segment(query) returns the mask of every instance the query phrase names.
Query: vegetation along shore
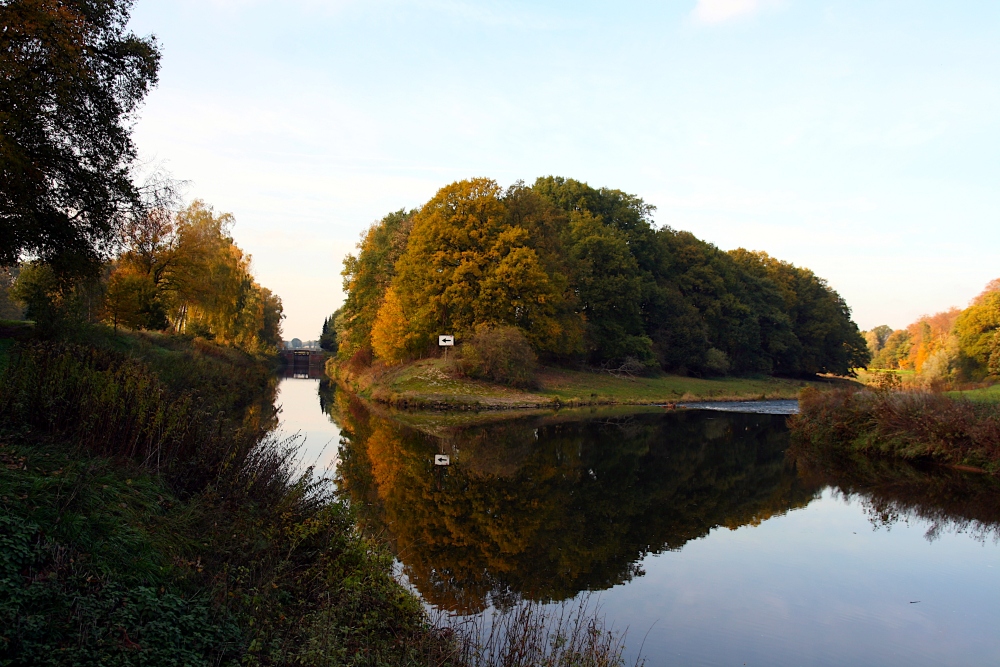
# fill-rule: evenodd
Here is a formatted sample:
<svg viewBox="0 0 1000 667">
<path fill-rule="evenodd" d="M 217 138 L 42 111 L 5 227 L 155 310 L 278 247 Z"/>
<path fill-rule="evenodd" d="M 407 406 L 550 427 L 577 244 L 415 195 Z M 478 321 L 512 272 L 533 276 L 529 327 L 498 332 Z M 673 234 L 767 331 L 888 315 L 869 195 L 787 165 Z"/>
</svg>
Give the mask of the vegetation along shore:
<svg viewBox="0 0 1000 667">
<path fill-rule="evenodd" d="M 858 456 L 935 463 L 995 473 L 1000 472 L 1000 334 L 1000 279 L 990 282 L 965 310 L 956 308 L 923 318 L 898 331 L 884 325 L 864 332 L 873 360 L 859 378 L 867 384 L 866 390 L 848 389 L 825 393 L 804 391 L 800 402 L 801 412 L 790 423 L 800 447 L 809 447 L 830 456 L 856 460 Z"/>
<path fill-rule="evenodd" d="M 535 370 L 533 387 L 517 387 L 470 377 L 463 372 L 459 362 L 438 358 L 430 358 L 392 366 L 374 366 L 357 369 L 331 358 L 327 363 L 327 374 L 348 391 L 375 402 L 406 409 L 467 410 L 494 410 L 568 407 L 598 405 L 672 405 L 679 402 L 781 399 L 795 399 L 804 387 L 828 389 L 852 384 L 851 380 L 840 378 L 792 379 L 759 375 L 751 377 L 698 378 L 659 373 L 644 376 L 551 367 L 543 367 Z"/>
<path fill-rule="evenodd" d="M 639 558 L 707 536 L 715 527 L 752 525 L 811 502 L 825 479 L 880 495 L 887 507 L 910 507 L 929 488 L 949 516 L 956 503 L 920 466 L 927 462 L 1000 474 L 1000 283 L 994 282 L 967 309 L 927 317 L 905 329 L 860 332 L 843 297 L 809 269 L 743 247 L 729 251 L 653 220 L 653 207 L 635 195 L 554 175 L 505 187 L 485 177 L 449 183 L 416 209 L 391 212 L 369 228 L 343 267 L 344 303 L 322 325 L 327 375 L 343 389 L 321 398 L 341 430 L 339 479 L 321 478 L 296 458 L 298 440 L 278 437 L 277 375 L 284 309 L 281 298 L 256 280 L 251 257 L 233 238 L 234 216 L 181 195 L 182 183 L 140 161 L 130 133 L 160 70 L 160 43 L 130 32 L 132 0 L 11 1 L 0 3 L 0 131 L 0 666 L 93 665 L 622 666 L 623 638 L 586 605 L 550 612 L 544 606 L 639 577 Z M 790 421 L 805 485 L 787 463 L 784 418 L 717 420 L 648 406 L 693 401 L 801 397 L 802 413 Z M 437 600 L 440 611 L 494 609 L 470 624 L 428 614 L 429 603 L 400 581 L 386 535 L 418 559 L 414 583 L 426 585 L 450 567 L 457 577 Z M 971 507 L 959 521 L 984 526 L 995 506 L 995 478 L 979 475 L 961 488 Z M 915 464 L 904 488 L 886 489 L 881 465 L 895 457 Z M 476 465 L 435 466 L 442 433 Z M 579 406 L 611 420 L 602 427 L 561 409 Z M 499 426 L 495 432 L 463 433 L 471 418 Z M 572 545 L 584 545 L 580 568 L 566 568 Z M 476 532 L 493 537 L 463 554 L 450 547 L 474 545 Z M 659 524 L 656 546 L 638 530 Z M 548 492 L 548 516 L 531 498 Z M 441 488 L 479 493 L 475 503 Z M 505 428 L 510 435 L 504 452 L 494 436 Z M 460 582 L 479 584 L 479 594 L 465 595 Z M 500 563 L 505 577 L 491 579 L 490 563 Z M 380 512 L 394 525 L 374 532 Z M 473 524 L 453 520 L 474 509 Z"/>
</svg>

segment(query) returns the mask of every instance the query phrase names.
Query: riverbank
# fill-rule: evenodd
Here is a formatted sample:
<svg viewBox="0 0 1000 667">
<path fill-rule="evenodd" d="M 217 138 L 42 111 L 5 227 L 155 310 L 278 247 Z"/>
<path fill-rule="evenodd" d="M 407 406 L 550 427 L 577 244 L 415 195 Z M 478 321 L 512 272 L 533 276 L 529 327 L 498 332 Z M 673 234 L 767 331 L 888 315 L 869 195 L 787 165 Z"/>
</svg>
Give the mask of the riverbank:
<svg viewBox="0 0 1000 667">
<path fill-rule="evenodd" d="M 531 390 L 524 390 L 463 377 L 448 359 L 432 358 L 389 367 L 377 366 L 354 370 L 334 359 L 328 360 L 326 368 L 328 376 L 350 391 L 368 400 L 398 408 L 446 410 L 518 410 L 603 405 L 649 405 L 708 400 L 713 401 L 792 399 L 807 387 L 823 389 L 855 385 L 851 380 L 839 378 L 822 378 L 803 380 L 771 377 L 739 378 L 731 377 L 707 379 L 663 374 L 652 377 L 615 376 L 603 373 L 544 367 L 537 372 L 538 388 Z"/>
<path fill-rule="evenodd" d="M 940 464 L 966 470 L 1000 473 L 1000 402 L 976 401 L 920 391 L 865 390 L 861 391 L 842 390 L 831 392 L 804 391 L 800 397 L 800 413 L 789 420 L 794 440 L 800 446 L 813 448 L 830 456 L 863 456 Z"/>
<path fill-rule="evenodd" d="M 7 664 L 121 664 L 139 659 L 145 664 L 323 664 L 364 654 L 367 664 L 446 664 L 453 644 L 435 632 L 416 598 L 394 579 L 388 551 L 357 533 L 351 511 L 322 483 L 294 473 L 288 443 L 275 440 L 274 378 L 269 360 L 197 340 L 165 336 L 92 330 L 68 340 L 4 344 L 5 367 L 0 378 L 0 586 L 9 593 L 0 600 L 0 662 Z"/>
</svg>

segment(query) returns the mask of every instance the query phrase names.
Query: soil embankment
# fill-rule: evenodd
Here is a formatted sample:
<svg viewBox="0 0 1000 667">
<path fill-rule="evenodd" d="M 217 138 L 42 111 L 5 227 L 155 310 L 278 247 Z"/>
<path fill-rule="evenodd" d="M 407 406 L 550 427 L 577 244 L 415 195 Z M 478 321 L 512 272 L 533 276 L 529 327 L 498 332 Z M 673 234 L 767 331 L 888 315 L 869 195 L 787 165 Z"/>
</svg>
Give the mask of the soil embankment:
<svg viewBox="0 0 1000 667">
<path fill-rule="evenodd" d="M 463 377 L 456 365 L 445 359 L 432 358 L 394 366 L 373 366 L 356 370 L 331 358 L 327 364 L 327 374 L 345 388 L 369 400 L 399 408 L 449 410 L 494 410 L 527 409 L 596 405 L 649 405 L 705 400 L 723 401 L 738 400 L 791 399 L 806 387 L 822 388 L 854 383 L 841 378 L 818 378 L 814 380 L 785 379 L 766 376 L 747 378 L 730 377 L 710 379 L 661 374 L 653 377 L 630 376 L 546 367 L 539 370 L 535 389 L 520 389 Z"/>
</svg>

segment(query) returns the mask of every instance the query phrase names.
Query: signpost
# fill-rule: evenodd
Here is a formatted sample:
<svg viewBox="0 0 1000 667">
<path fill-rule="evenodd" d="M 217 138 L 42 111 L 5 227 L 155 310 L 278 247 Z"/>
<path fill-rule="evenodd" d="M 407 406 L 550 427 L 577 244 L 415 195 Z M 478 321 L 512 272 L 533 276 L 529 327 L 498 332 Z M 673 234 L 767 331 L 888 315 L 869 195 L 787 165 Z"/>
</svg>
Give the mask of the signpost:
<svg viewBox="0 0 1000 667">
<path fill-rule="evenodd" d="M 439 346 L 444 348 L 444 355 L 447 359 L 447 352 L 449 347 L 454 346 L 454 335 L 439 335 Z"/>
<path fill-rule="evenodd" d="M 448 348 L 454 346 L 454 335 L 439 335 L 439 347 L 444 348 L 444 354 L 446 359 L 447 357 Z M 450 466 L 450 459 L 449 455 L 439 454 L 434 455 L 434 466 Z M 439 486 L 440 484 L 440 477 L 439 479 Z"/>
</svg>

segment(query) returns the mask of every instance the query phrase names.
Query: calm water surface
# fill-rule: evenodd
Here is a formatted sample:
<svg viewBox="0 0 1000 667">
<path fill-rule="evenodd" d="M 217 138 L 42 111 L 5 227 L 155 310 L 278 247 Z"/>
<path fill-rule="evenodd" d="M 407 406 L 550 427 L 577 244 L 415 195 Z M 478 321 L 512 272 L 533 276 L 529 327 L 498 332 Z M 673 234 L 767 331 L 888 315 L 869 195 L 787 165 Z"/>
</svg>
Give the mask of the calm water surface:
<svg viewBox="0 0 1000 667">
<path fill-rule="evenodd" d="M 990 478 L 945 471 L 886 466 L 875 468 L 822 460 L 790 449 L 785 415 L 698 410 L 582 413 L 524 417 L 483 426 L 460 427 L 464 415 L 403 416 L 399 419 L 373 413 L 346 395 L 320 392 L 318 380 L 286 379 L 279 386 L 284 432 L 306 435 L 303 460 L 313 458 L 334 468 L 336 484 L 358 510 L 365 528 L 388 537 L 406 579 L 428 605 L 447 613 L 465 616 L 522 600 L 572 603 L 591 592 L 614 627 L 628 630 L 628 656 L 645 655 L 648 665 L 1000 665 L 1000 551 L 996 539 L 1000 510 L 1000 491 Z M 433 467 L 434 453 L 451 454 L 450 468 Z"/>
</svg>

